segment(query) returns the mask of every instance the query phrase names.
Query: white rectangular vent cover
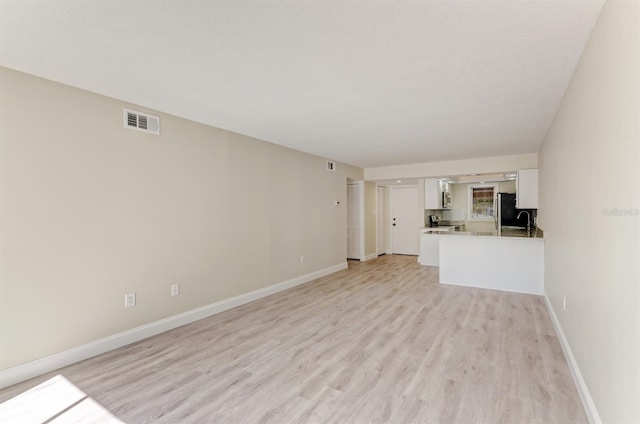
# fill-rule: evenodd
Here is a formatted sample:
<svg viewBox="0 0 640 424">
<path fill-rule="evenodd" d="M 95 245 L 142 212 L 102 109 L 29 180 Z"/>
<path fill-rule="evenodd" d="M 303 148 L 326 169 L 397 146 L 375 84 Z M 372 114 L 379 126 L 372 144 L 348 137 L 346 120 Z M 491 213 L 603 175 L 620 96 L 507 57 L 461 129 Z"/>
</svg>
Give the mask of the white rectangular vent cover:
<svg viewBox="0 0 640 424">
<path fill-rule="evenodd" d="M 336 166 L 335 162 L 329 161 L 327 161 L 327 170 L 330 171 L 334 171 L 336 170 Z"/>
<path fill-rule="evenodd" d="M 124 127 L 158 135 L 160 130 L 159 117 L 152 115 L 140 112 L 127 109 L 124 109 Z"/>
</svg>

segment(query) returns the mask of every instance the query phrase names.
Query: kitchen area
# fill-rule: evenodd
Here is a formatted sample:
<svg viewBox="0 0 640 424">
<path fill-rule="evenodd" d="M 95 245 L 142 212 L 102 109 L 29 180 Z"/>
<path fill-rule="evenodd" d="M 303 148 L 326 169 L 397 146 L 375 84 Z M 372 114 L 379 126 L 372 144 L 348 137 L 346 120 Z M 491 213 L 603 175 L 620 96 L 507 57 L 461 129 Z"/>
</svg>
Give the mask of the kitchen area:
<svg viewBox="0 0 640 424">
<path fill-rule="evenodd" d="M 418 261 L 421 265 L 439 267 L 440 283 L 477 287 L 542 295 L 543 291 L 544 263 L 544 242 L 542 230 L 537 227 L 538 191 L 538 169 L 524 169 L 512 172 L 432 178 L 424 178 L 424 227 L 419 228 L 420 242 Z"/>
</svg>

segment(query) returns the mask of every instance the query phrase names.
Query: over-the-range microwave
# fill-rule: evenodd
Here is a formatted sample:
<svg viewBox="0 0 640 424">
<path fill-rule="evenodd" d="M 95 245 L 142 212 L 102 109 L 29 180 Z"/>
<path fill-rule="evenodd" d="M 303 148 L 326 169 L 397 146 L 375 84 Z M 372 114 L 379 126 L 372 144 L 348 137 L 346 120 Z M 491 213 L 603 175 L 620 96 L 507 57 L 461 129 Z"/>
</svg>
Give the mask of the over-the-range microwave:
<svg viewBox="0 0 640 424">
<path fill-rule="evenodd" d="M 450 209 L 451 207 L 451 193 L 445 192 L 443 192 L 442 195 L 442 208 L 445 209 Z"/>
</svg>

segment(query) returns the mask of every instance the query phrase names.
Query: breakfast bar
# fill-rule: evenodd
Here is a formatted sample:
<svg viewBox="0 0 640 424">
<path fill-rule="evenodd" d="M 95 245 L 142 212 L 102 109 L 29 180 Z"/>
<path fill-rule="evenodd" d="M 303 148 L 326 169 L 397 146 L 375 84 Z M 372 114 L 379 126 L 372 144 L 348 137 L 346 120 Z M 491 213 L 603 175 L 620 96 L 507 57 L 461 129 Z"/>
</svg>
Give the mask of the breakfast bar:
<svg viewBox="0 0 640 424">
<path fill-rule="evenodd" d="M 441 284 L 448 284 L 468 286 L 540 295 L 544 293 L 544 239 L 538 238 L 504 237 L 476 235 L 442 235 L 439 241 L 439 280 Z"/>
</svg>

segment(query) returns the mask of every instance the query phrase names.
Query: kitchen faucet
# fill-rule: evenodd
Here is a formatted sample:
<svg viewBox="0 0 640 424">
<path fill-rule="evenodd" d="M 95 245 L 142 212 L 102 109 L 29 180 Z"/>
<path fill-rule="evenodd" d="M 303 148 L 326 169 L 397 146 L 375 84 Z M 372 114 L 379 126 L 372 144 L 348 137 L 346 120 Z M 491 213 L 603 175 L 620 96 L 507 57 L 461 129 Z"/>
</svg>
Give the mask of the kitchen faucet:
<svg viewBox="0 0 640 424">
<path fill-rule="evenodd" d="M 520 216 L 524 213 L 528 214 L 527 215 L 527 228 L 526 226 L 527 232 L 527 237 L 531 237 L 530 217 L 529 211 L 523 210 L 519 212 L 516 218 L 516 219 L 520 219 Z"/>
</svg>

